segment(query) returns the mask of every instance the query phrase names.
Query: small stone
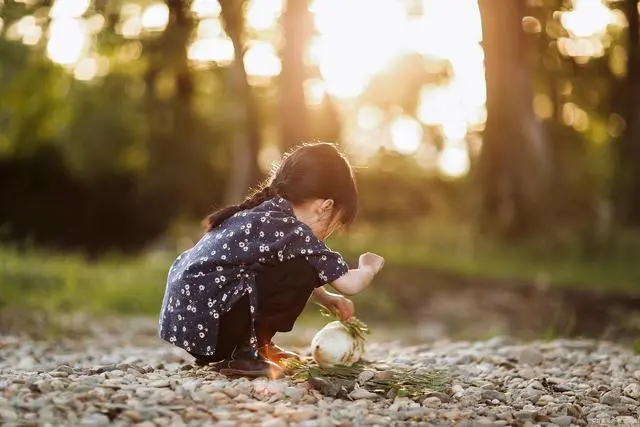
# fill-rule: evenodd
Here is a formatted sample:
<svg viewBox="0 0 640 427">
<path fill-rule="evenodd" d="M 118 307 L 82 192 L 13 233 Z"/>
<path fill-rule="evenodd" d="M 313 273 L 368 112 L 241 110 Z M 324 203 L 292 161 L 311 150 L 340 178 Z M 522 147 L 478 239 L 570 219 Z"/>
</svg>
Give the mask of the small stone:
<svg viewBox="0 0 640 427">
<path fill-rule="evenodd" d="M 69 375 L 73 374 L 74 372 L 74 371 L 70 366 L 66 365 L 60 365 L 55 368 L 54 372 L 63 372 Z"/>
<path fill-rule="evenodd" d="M 17 419 L 18 415 L 13 410 L 9 409 L 4 409 L 0 408 L 0 421 L 12 421 Z"/>
<path fill-rule="evenodd" d="M 518 420 L 522 421 L 529 420 L 534 421 L 538 414 L 538 412 L 534 410 L 519 410 L 521 411 L 514 412 L 513 416 Z"/>
<path fill-rule="evenodd" d="M 555 417 L 550 418 L 550 422 L 562 427 L 563 426 L 570 426 L 573 422 L 573 417 L 566 415 L 565 416 L 561 416 Z"/>
<path fill-rule="evenodd" d="M 34 383 L 35 389 L 36 389 L 42 393 L 48 393 L 52 391 L 53 389 L 51 386 L 51 381 L 47 380 L 41 380 Z"/>
<path fill-rule="evenodd" d="M 299 400 L 304 396 L 305 392 L 301 389 L 297 387 L 286 387 L 284 390 L 284 394 L 289 398 L 295 400 Z"/>
<path fill-rule="evenodd" d="M 311 385 L 322 394 L 326 396 L 333 397 L 340 395 L 347 394 L 354 389 L 355 382 L 350 380 L 343 380 L 321 377 L 313 377 L 310 381 Z"/>
<path fill-rule="evenodd" d="M 640 381 L 640 370 L 635 370 L 637 371 L 634 371 L 633 375 L 634 379 L 635 379 L 639 381 Z"/>
<path fill-rule="evenodd" d="M 640 384 L 636 383 L 632 383 L 628 385 L 628 386 L 624 388 L 623 393 L 627 396 L 634 399 L 638 399 L 640 396 Z"/>
<path fill-rule="evenodd" d="M 32 357 L 29 356 L 22 358 L 19 363 L 15 366 L 15 369 L 20 370 L 31 371 L 36 364 L 36 360 Z"/>
<path fill-rule="evenodd" d="M 453 385 L 451 390 L 454 396 L 454 397 L 458 398 L 462 397 L 465 393 L 465 392 L 464 388 L 460 385 L 458 384 L 454 384 L 456 385 Z"/>
<path fill-rule="evenodd" d="M 493 400 L 497 400 L 501 402 L 506 402 L 506 397 L 504 393 L 493 390 L 483 390 L 481 393 L 481 399 L 490 401 Z"/>
<path fill-rule="evenodd" d="M 94 372 L 98 374 L 102 374 L 103 373 L 112 371 L 116 369 L 116 365 L 112 364 L 108 365 L 100 366 L 96 368 L 95 368 Z"/>
<path fill-rule="evenodd" d="M 432 392 L 428 394 L 427 393 L 426 397 L 436 397 L 443 403 L 447 403 L 450 401 L 450 397 L 446 393 L 440 392 Z"/>
<path fill-rule="evenodd" d="M 107 415 L 97 413 L 93 413 L 88 415 L 81 420 L 80 426 L 87 427 L 101 427 L 110 425 L 110 420 Z"/>
<path fill-rule="evenodd" d="M 148 383 L 148 387 L 160 388 L 169 387 L 170 385 L 169 381 L 165 380 L 155 380 Z"/>
<path fill-rule="evenodd" d="M 289 420 L 295 422 L 295 423 L 299 423 L 303 421 L 309 420 L 317 417 L 317 413 L 315 410 L 307 409 L 300 409 L 288 415 Z"/>
<path fill-rule="evenodd" d="M 630 405 L 634 406 L 638 405 L 638 401 L 635 399 L 631 398 L 627 396 L 621 396 L 620 401 L 621 404 L 626 405 Z"/>
<path fill-rule="evenodd" d="M 231 398 L 236 398 L 240 393 L 237 389 L 230 387 L 226 387 L 221 391 Z"/>
<path fill-rule="evenodd" d="M 604 404 L 605 405 L 614 405 L 620 402 L 620 393 L 619 393 L 615 391 L 609 391 L 605 393 L 604 393 L 600 399 L 600 403 Z"/>
<path fill-rule="evenodd" d="M 530 347 L 526 347 L 521 350 L 518 359 L 519 364 L 527 365 L 532 366 L 536 366 L 541 364 L 543 360 L 543 354 L 538 350 Z"/>
<path fill-rule="evenodd" d="M 534 370 L 528 367 L 524 367 L 526 368 L 522 368 L 519 372 L 519 375 L 523 378 L 529 380 L 536 378 L 536 375 Z"/>
<path fill-rule="evenodd" d="M 351 399 L 355 400 L 362 399 L 373 399 L 378 397 L 378 395 L 367 390 L 363 388 L 356 388 L 348 395 Z"/>
<path fill-rule="evenodd" d="M 143 420 L 143 416 L 137 411 L 131 409 L 127 409 L 122 412 L 122 415 L 130 419 L 135 423 L 139 422 Z"/>
<path fill-rule="evenodd" d="M 135 427 L 156 427 L 156 425 L 154 422 L 148 421 L 142 421 L 144 422 L 137 423 L 136 422 Z"/>
<path fill-rule="evenodd" d="M 626 426 L 637 425 L 639 420 L 634 417 L 630 416 L 619 416 L 615 418 L 615 423 L 618 425 L 624 425 Z"/>
<path fill-rule="evenodd" d="M 276 418 L 264 421 L 261 423 L 261 427 L 287 427 L 287 423 L 283 420 L 281 419 Z"/>
<path fill-rule="evenodd" d="M 384 426 L 389 425 L 391 422 L 391 418 L 380 415 L 374 414 L 370 414 L 369 416 L 368 414 L 364 420 L 364 423 L 369 425 Z"/>
<path fill-rule="evenodd" d="M 376 376 L 375 372 L 371 370 L 363 370 L 358 376 L 357 380 L 359 384 L 363 384 L 372 379 Z"/>
<path fill-rule="evenodd" d="M 441 406 L 442 402 L 438 397 L 434 396 L 430 397 L 427 397 L 422 403 L 423 406 L 430 408 L 437 408 Z"/>
<path fill-rule="evenodd" d="M 531 388 L 526 388 L 522 394 L 522 398 L 527 400 L 535 404 L 539 402 L 543 396 L 543 392 L 542 391 Z M 540 403 L 540 405 L 546 405 L 549 401 Z M 550 395 L 549 398 L 551 398 Z"/>
<path fill-rule="evenodd" d="M 554 391 L 559 392 L 564 392 L 571 391 L 572 389 L 571 385 L 567 383 L 561 383 L 553 386 Z"/>
</svg>

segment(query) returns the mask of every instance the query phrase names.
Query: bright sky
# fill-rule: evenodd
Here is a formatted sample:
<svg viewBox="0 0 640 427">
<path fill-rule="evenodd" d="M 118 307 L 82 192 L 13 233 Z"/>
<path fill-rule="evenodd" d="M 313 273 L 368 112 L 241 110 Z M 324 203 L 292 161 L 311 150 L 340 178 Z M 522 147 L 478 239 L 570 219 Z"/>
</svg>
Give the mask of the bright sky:
<svg viewBox="0 0 640 427">
<path fill-rule="evenodd" d="M 322 78 L 308 81 L 306 85 L 309 105 L 318 105 L 327 92 L 349 107 L 371 79 L 404 52 L 413 52 L 450 61 L 453 72 L 453 79 L 446 85 L 424 87 L 419 95 L 420 103 L 415 117 L 403 115 L 391 117 L 371 106 L 345 111 L 352 116 L 345 131 L 357 152 L 372 153 L 380 146 L 387 146 L 407 155 L 426 156 L 425 164 L 435 165 L 442 174 L 454 177 L 464 175 L 470 167 L 465 139 L 469 131 L 481 129 L 486 119 L 483 52 L 479 44 L 482 37 L 477 0 L 414 0 L 411 4 L 420 6 L 410 14 L 404 0 L 312 0 L 311 8 L 317 33 L 309 46 L 308 59 L 317 64 Z M 47 53 L 52 60 L 70 68 L 78 80 L 90 80 L 107 72 L 110 64 L 93 51 L 91 35 L 102 30 L 104 19 L 99 15 L 85 16 L 91 0 L 56 0 L 50 12 L 52 20 L 47 33 Z M 564 54 L 578 58 L 598 57 L 604 50 L 601 39 L 608 25 L 621 20 L 599 0 L 573 0 L 573 10 L 562 14 L 561 21 L 572 37 L 559 41 Z M 220 7 L 217 0 L 194 0 L 192 10 L 200 20 L 195 37 L 187 53 L 193 62 L 227 64 L 234 60 L 233 46 L 223 30 L 220 20 Z M 143 7 L 132 3 L 123 5 L 119 31 L 125 37 L 135 39 L 143 32 L 163 31 L 168 21 L 168 10 L 164 2 L 158 1 Z M 278 75 L 282 69 L 276 48 L 268 40 L 251 40 L 244 59 L 248 74 L 258 82 Z M 276 27 L 282 11 L 282 0 L 248 0 L 247 25 L 258 33 L 268 33 Z M 38 44 L 43 35 L 43 29 L 32 16 L 27 16 L 7 30 L 7 34 L 30 45 Z M 436 154 L 426 146 L 428 135 L 423 126 L 438 126 L 445 140 L 444 150 Z"/>
</svg>

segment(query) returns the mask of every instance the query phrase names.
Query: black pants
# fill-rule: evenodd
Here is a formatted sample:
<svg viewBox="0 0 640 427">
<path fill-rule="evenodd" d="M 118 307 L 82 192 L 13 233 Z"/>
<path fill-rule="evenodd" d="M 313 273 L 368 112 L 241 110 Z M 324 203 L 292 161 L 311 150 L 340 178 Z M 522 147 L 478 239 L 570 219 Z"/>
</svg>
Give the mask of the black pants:
<svg viewBox="0 0 640 427">
<path fill-rule="evenodd" d="M 277 332 L 290 332 L 296 320 L 303 310 L 313 290 L 320 285 L 319 279 L 313 267 L 305 259 L 295 259 L 281 263 L 276 266 L 266 268 L 257 275 L 258 303 L 255 324 L 256 332 L 260 346 L 269 343 Z M 249 296 L 245 294 L 220 320 L 215 356 L 203 356 L 191 353 L 196 359 L 207 363 L 220 361 L 228 358 L 237 346 L 248 344 L 250 337 L 250 325 Z"/>
</svg>

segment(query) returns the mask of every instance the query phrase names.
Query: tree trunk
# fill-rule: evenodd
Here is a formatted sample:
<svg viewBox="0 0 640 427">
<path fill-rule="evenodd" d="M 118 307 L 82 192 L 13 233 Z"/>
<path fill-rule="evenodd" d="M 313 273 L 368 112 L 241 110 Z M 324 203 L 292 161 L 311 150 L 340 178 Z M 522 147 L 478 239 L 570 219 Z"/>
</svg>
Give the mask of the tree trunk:
<svg viewBox="0 0 640 427">
<path fill-rule="evenodd" d="M 626 124 L 626 129 L 615 145 L 617 161 L 614 194 L 615 209 L 617 222 L 621 225 L 636 227 L 640 226 L 640 92 L 640 27 L 638 10 L 639 0 L 625 0 L 628 23 L 628 44 L 627 48 L 628 58 L 626 81 L 622 83 L 622 90 L 623 96 L 621 100 L 623 107 L 621 112 Z"/>
<path fill-rule="evenodd" d="M 519 237 L 543 225 L 548 207 L 544 203 L 549 183 L 548 135 L 542 123 L 536 118 L 533 108 L 533 74 L 526 64 L 524 35 L 521 25 L 525 7 L 524 0 L 504 2 L 497 0 L 478 0 L 482 19 L 483 41 L 485 56 L 487 99 L 486 107 L 488 116 L 483 138 L 483 146 L 478 165 L 478 176 L 481 187 L 481 223 L 496 228 L 506 236 Z"/>
<path fill-rule="evenodd" d="M 284 44 L 282 52 L 282 72 L 280 76 L 280 114 L 281 144 L 283 152 L 307 140 L 310 135 L 308 112 L 305 99 L 304 84 L 307 75 L 304 57 L 311 34 L 312 26 L 311 16 L 308 8 L 310 0 L 287 0 L 286 9 L 283 15 L 284 39 Z"/>
<path fill-rule="evenodd" d="M 261 130 L 258 107 L 248 80 L 247 73 L 243 62 L 245 49 L 243 33 L 244 27 L 244 21 L 243 12 L 244 0 L 220 0 L 221 12 L 226 31 L 233 43 L 235 58 L 230 70 L 231 76 L 231 84 L 237 96 L 236 115 L 239 125 L 236 132 L 237 137 L 234 142 L 233 153 L 233 165 L 231 169 L 227 188 L 226 203 L 231 204 L 237 203 L 242 200 L 250 188 L 258 184 L 262 176 L 258 163 L 258 157 L 261 146 Z"/>
</svg>

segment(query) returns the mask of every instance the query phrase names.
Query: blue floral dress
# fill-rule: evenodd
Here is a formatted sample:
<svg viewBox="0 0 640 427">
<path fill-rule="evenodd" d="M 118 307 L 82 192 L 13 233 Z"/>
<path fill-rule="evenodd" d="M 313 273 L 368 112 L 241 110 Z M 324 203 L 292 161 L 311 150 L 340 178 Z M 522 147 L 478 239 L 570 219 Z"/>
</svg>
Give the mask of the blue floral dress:
<svg viewBox="0 0 640 427">
<path fill-rule="evenodd" d="M 289 202 L 282 197 L 276 197 L 254 208 L 237 213 L 210 232 L 206 233 L 194 247 L 181 254 L 174 262 L 169 273 L 159 321 L 159 334 L 161 338 L 192 353 L 211 357 L 215 353 L 220 317 L 245 295 L 249 295 L 251 322 L 251 346 L 258 347 L 254 324 L 257 301 L 256 275 L 262 268 L 303 256 L 316 270 L 321 284 L 331 283 L 348 272 L 348 267 L 340 254 L 331 250 L 313 234 L 310 228 L 296 218 Z"/>
</svg>

